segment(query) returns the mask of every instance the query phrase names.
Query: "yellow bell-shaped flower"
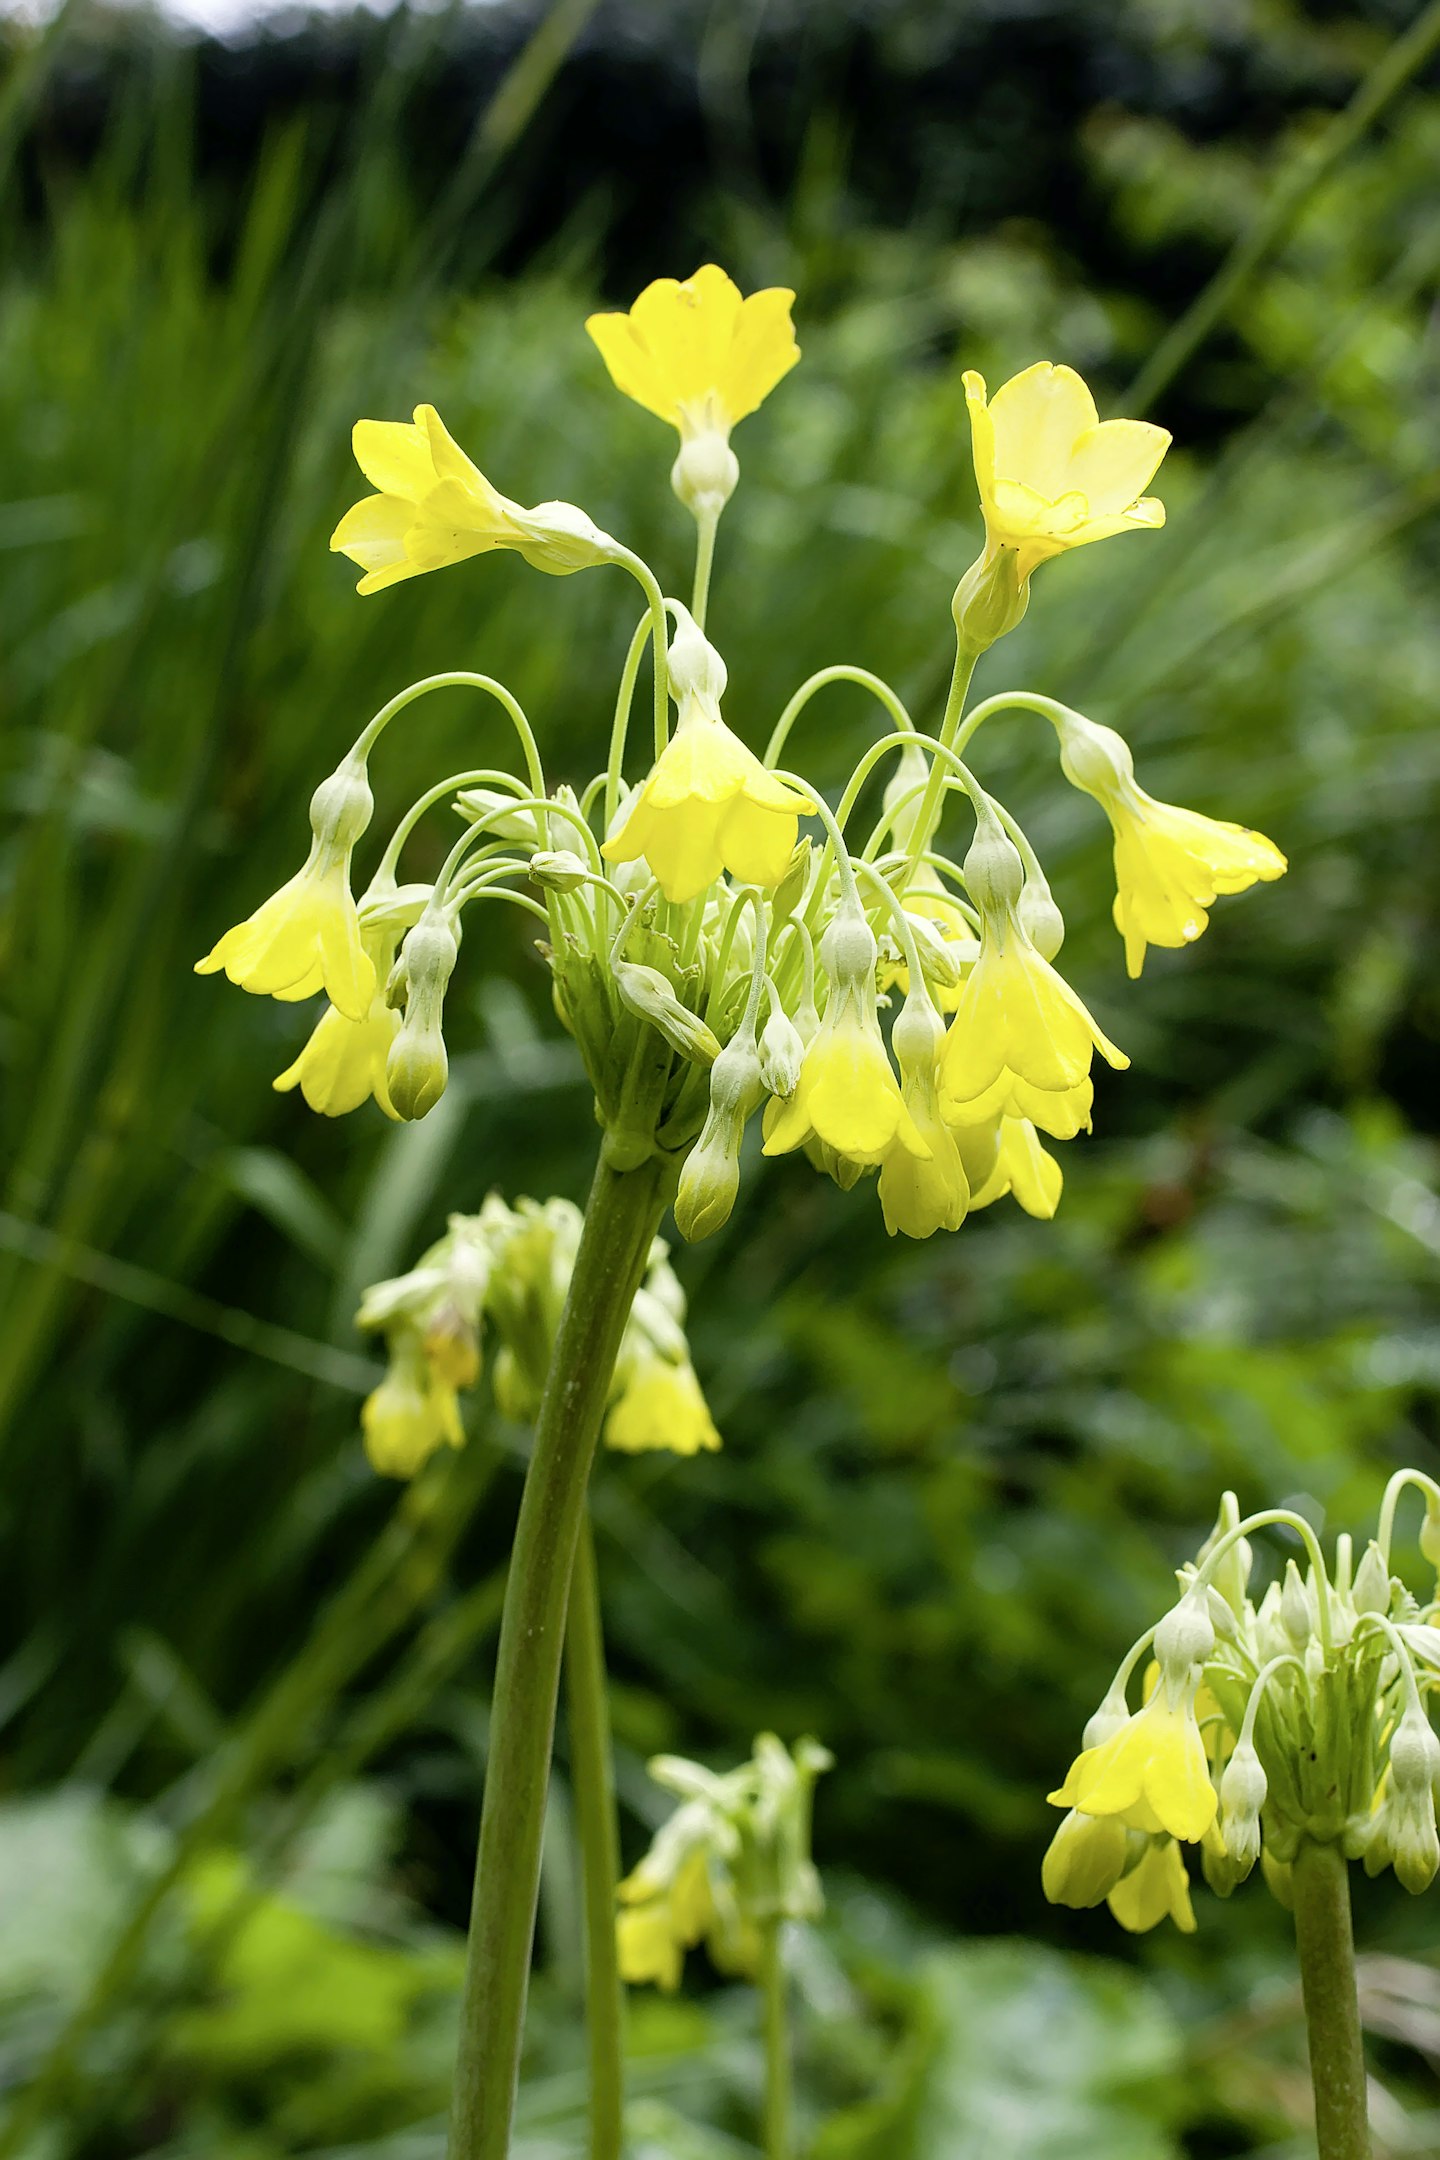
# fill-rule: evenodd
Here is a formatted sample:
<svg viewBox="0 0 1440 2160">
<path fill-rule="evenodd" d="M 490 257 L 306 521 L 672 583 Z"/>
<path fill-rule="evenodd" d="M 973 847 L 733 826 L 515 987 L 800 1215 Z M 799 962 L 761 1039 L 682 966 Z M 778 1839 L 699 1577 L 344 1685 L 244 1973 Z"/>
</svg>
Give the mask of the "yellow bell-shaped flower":
<svg viewBox="0 0 1440 2160">
<path fill-rule="evenodd" d="M 689 438 L 712 431 L 727 436 L 734 424 L 754 410 L 800 357 L 790 314 L 794 293 L 776 287 L 743 297 L 726 272 L 709 263 L 684 282 L 663 278 L 649 284 L 627 312 L 592 314 L 585 327 L 598 348 L 617 388 Z"/>
<path fill-rule="evenodd" d="M 421 1342 L 407 1333 L 394 1342 L 390 1370 L 362 1406 L 361 1421 L 367 1455 L 377 1473 L 403 1479 L 413 1477 L 440 1446 L 462 1447 L 464 1438 L 455 1388 L 437 1373 Z"/>
<path fill-rule="evenodd" d="M 773 776 L 715 712 L 707 712 L 700 700 L 690 700 L 681 711 L 675 734 L 632 803 L 621 829 L 603 844 L 602 855 L 613 863 L 646 859 L 667 899 L 680 904 L 695 897 L 727 870 L 739 881 L 771 888 L 784 876 L 798 839 L 798 818 L 813 811 L 813 802 Z"/>
<path fill-rule="evenodd" d="M 1114 1918 L 1130 1933 L 1148 1932 L 1168 1917 L 1182 1933 L 1195 1932 L 1196 1922 L 1192 1906 L 1189 1879 L 1180 1848 L 1173 1837 L 1154 1837 L 1138 1862 L 1114 1887 L 1106 1901 Z"/>
<path fill-rule="evenodd" d="M 231 982 L 250 992 L 289 1002 L 304 1000 L 323 988 L 338 1012 L 348 1021 L 360 1022 L 368 1015 L 376 984 L 375 969 L 362 944 L 357 910 L 348 885 L 348 861 L 321 862 L 318 843 L 304 868 L 265 901 L 250 917 L 225 933 L 194 971 L 203 975 L 223 970 Z"/>
<path fill-rule="evenodd" d="M 995 1127 L 956 1125 L 955 1136 L 971 1182 L 970 1211 L 979 1211 L 1009 1194 L 1026 1213 L 1040 1220 L 1054 1219 L 1064 1186 L 1061 1166 L 1041 1145 L 1033 1123 L 1004 1115 L 995 1121 Z"/>
<path fill-rule="evenodd" d="M 1198 1843 L 1216 1817 L 1218 1802 L 1194 1706 L 1194 1691 L 1163 1686 L 1110 1737 L 1077 1757 L 1062 1787 L 1050 1796 L 1052 1802 L 1094 1816 L 1118 1816 L 1132 1828 Z"/>
<path fill-rule="evenodd" d="M 499 493 L 453 440 L 433 406 L 416 406 L 413 424 L 360 420 L 351 435 L 357 464 L 378 492 L 351 507 L 335 530 L 329 546 L 346 555 L 365 571 L 356 589 L 367 595 L 407 578 L 493 550 L 514 550 L 535 568 L 562 575 L 615 558 L 615 545 L 576 505 L 549 502 L 527 510 Z"/>
<path fill-rule="evenodd" d="M 1164 522 L 1164 505 L 1144 494 L 1171 441 L 1168 432 L 1150 423 L 1124 420 L 1100 422 L 1091 393 L 1079 375 L 1067 367 L 1040 362 L 1012 378 L 988 400 L 984 378 L 974 371 L 964 374 L 976 476 L 987 533 L 987 561 L 1004 549 L 1016 550 L 1018 578 L 1022 587 L 1039 563 L 1066 550 L 1133 529 L 1159 528 Z"/>
<path fill-rule="evenodd" d="M 928 1152 L 921 1158 L 898 1132 L 880 1166 L 878 1191 L 887 1232 L 924 1240 L 940 1229 L 954 1231 L 962 1225 L 969 1205 L 969 1186 L 959 1146 L 940 1115 L 935 1061 L 943 1036 L 943 1023 L 920 985 L 913 985 L 891 1036 L 902 1077 L 902 1100 Z"/>
<path fill-rule="evenodd" d="M 607 1447 L 632 1453 L 667 1450 L 683 1456 L 720 1449 L 722 1444 L 692 1364 L 658 1357 L 645 1360 L 632 1374 L 609 1412 L 604 1435 Z"/>
<path fill-rule="evenodd" d="M 1010 905 L 985 910 L 980 956 L 963 987 L 941 1057 L 941 1101 L 945 1117 L 960 1123 L 997 1113 L 1043 1125 L 1058 1137 L 1070 1137 L 1089 1118 L 1088 1082 L 1093 1053 L 1097 1048 L 1112 1066 L 1123 1070 L 1130 1061 L 1101 1030 L 1080 999 L 1036 949 Z"/>
<path fill-rule="evenodd" d="M 681 1860 L 673 1875 L 661 1881 L 648 1864 L 650 1855 L 620 1884 L 618 1893 L 623 1908 L 617 1917 L 617 1945 L 621 1977 L 630 1984 L 654 1983 L 666 1992 L 673 1992 L 680 1982 L 684 1953 L 697 1945 L 715 1924 L 717 1915 L 705 1851 L 694 1850 Z"/>
<path fill-rule="evenodd" d="M 335 1118 L 350 1113 L 372 1097 L 388 1118 L 397 1118 L 386 1080 L 386 1060 L 401 1023 L 401 1014 L 385 1001 L 386 984 L 398 937 L 396 928 L 361 931 L 362 942 L 375 970 L 375 987 L 365 1017 L 356 1022 L 330 1003 L 295 1060 L 271 1083 L 277 1092 L 288 1092 L 298 1085 L 308 1106 L 321 1115 Z"/>
<path fill-rule="evenodd" d="M 1219 895 L 1242 892 L 1255 883 L 1277 880 L 1288 868 L 1286 857 L 1265 835 L 1182 808 L 1157 802 L 1135 786 L 1124 803 L 1107 804 L 1115 834 L 1114 857 L 1117 885 L 1113 919 L 1125 942 L 1127 973 L 1134 979 L 1141 974 L 1147 944 L 1176 949 L 1195 941 L 1208 925 L 1208 909 Z"/>
</svg>

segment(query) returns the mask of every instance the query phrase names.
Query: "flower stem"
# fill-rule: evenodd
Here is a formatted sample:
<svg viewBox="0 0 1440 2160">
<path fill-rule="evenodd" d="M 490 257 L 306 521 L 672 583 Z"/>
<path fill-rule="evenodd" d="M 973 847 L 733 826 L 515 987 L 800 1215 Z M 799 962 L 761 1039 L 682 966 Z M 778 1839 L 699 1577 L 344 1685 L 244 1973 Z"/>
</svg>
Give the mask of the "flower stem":
<svg viewBox="0 0 1440 2160">
<path fill-rule="evenodd" d="M 778 1919 L 770 1922 L 763 1931 L 760 1983 L 764 2011 L 765 2073 L 763 2148 L 767 2160 L 790 2160 L 792 2149 L 792 2079 L 787 1990 L 783 1951 L 784 1922 Z"/>
<path fill-rule="evenodd" d="M 1315 2104 L 1319 2160 L 1371 2160 L 1372 2149 L 1368 2125 L 1367 2084 L 1356 1982 L 1347 1865 L 1337 1844 L 1302 1840 L 1292 1868 L 1294 1912 Z"/>
<path fill-rule="evenodd" d="M 669 1191 L 666 1167 L 654 1156 L 636 1170 L 616 1171 L 603 1158 L 597 1168 L 538 1418 L 510 1564 L 499 1643 L 451 2126 L 450 2160 L 507 2160 L 538 1893 L 540 1850 L 570 1583 L 594 1447 L 621 1337 Z"/>
<path fill-rule="evenodd" d="M 623 2001 L 618 1962 L 615 1919 L 619 1856 L 603 1635 L 593 1537 L 587 1515 L 582 1524 L 568 1607 L 565 1660 L 572 1788 L 582 1865 L 586 1955 L 586 2002 L 590 2081 L 590 2160 L 620 2160 L 623 2146 L 624 2074 L 623 2051 Z"/>
</svg>

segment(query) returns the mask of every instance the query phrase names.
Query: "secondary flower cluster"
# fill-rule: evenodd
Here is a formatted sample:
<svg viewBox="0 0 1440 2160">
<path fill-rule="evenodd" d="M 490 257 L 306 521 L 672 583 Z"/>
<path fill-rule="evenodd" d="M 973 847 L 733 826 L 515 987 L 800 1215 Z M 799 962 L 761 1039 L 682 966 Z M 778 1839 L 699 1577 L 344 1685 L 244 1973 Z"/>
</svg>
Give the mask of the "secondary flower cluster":
<svg viewBox="0 0 1440 2160">
<path fill-rule="evenodd" d="M 1168 1916 L 1186 1932 L 1195 1926 L 1182 1844 L 1198 1844 L 1206 1883 L 1224 1897 L 1259 1863 L 1270 1890 L 1288 1905 L 1290 1867 L 1302 1839 L 1335 1844 L 1374 1875 L 1388 1866 L 1411 1892 L 1426 1890 L 1440 1868 L 1435 1802 L 1440 1748 L 1425 1706 L 1440 1682 L 1440 1602 L 1421 1603 L 1389 1569 L 1395 1506 L 1407 1483 L 1422 1487 L 1428 1504 L 1421 1549 L 1432 1567 L 1440 1567 L 1440 1488 L 1416 1472 L 1400 1472 L 1387 1489 L 1375 1538 L 1355 1565 L 1349 1537 L 1338 1538 L 1333 1574 L 1303 1518 L 1275 1509 L 1240 1522 L 1234 1496 L 1227 1493 L 1215 1531 L 1181 1579 L 1179 1603 L 1131 1649 L 1084 1734 L 1084 1747 L 1051 1802 L 1068 1810 L 1044 1859 L 1043 1884 L 1050 1901 L 1083 1908 L 1105 1901 L 1124 1928 L 1143 1932 Z M 1285 1525 L 1303 1538 L 1309 1564 L 1303 1574 L 1293 1558 L 1256 1604 L 1249 1594 L 1252 1531 Z M 1128 1709 L 1129 1682 L 1151 1652 L 1140 1708 Z"/>
<path fill-rule="evenodd" d="M 520 1200 L 512 1207 L 492 1193 L 475 1216 L 451 1215 L 446 1232 L 407 1274 L 370 1287 L 356 1316 L 360 1328 L 384 1334 L 389 1360 L 388 1374 L 363 1404 L 362 1425 L 370 1461 L 384 1474 L 408 1479 L 443 1445 L 463 1445 L 458 1395 L 480 1379 L 485 1325 L 499 1339 L 491 1370 L 493 1394 L 501 1413 L 522 1423 L 534 1420 L 583 1225 L 580 1210 L 564 1199 Z M 662 1241 L 656 1239 L 622 1339 L 604 1432 L 607 1445 L 626 1452 L 666 1449 L 686 1455 L 721 1446 L 691 1362 L 684 1329 L 685 1301 Z"/>
<path fill-rule="evenodd" d="M 757 1736 L 752 1759 L 728 1773 L 715 1773 L 681 1757 L 659 1756 L 648 1765 L 651 1779 L 678 1796 L 681 1804 L 656 1834 L 648 1853 L 619 1887 L 618 1948 L 622 1977 L 632 1983 L 654 1982 L 669 1992 L 679 1986 L 685 1952 L 704 1941 L 712 1962 L 723 1972 L 754 1979 L 760 1967 L 766 1933 L 787 1921 L 817 1920 L 825 1910 L 820 1881 L 810 1857 L 813 1788 L 817 1777 L 833 1765 L 831 1754 L 813 1739 L 801 1739 L 791 1752 L 772 1734 Z"/>
<path fill-rule="evenodd" d="M 593 317 L 588 327 L 618 387 L 678 430 L 672 485 L 696 521 L 696 570 L 689 605 L 665 596 L 648 566 L 571 504 L 523 508 L 496 492 L 427 405 L 408 423 L 358 422 L 354 451 L 375 492 L 346 514 L 331 543 L 361 565 L 363 593 L 478 554 L 505 550 L 554 575 L 613 565 L 636 579 L 646 604 L 622 671 L 608 765 L 580 794 L 548 787 L 536 734 L 512 693 L 488 677 L 455 671 L 411 686 L 382 708 L 311 801 L 311 852 L 302 870 L 198 964 L 280 1000 L 329 999 L 308 1041 L 275 1084 L 334 1116 L 373 1098 L 390 1117 L 423 1117 L 447 1086 L 444 1005 L 468 911 L 493 900 L 520 907 L 542 924 L 558 1016 L 579 1044 L 615 1168 L 661 1156 L 672 1169 L 681 1234 L 701 1238 L 725 1222 L 736 1200 L 744 1130 L 759 1111 L 766 1155 L 802 1151 L 843 1187 L 874 1171 L 889 1231 L 924 1238 L 1008 1194 L 1035 1216 L 1054 1214 L 1062 1172 L 1046 1145 L 1091 1128 L 1094 1053 L 1117 1068 L 1128 1062 L 1055 967 L 1064 925 L 1033 848 L 961 756 L 982 725 L 1008 709 L 1040 714 L 1056 731 L 1063 774 L 1099 802 L 1115 831 L 1116 920 L 1134 976 L 1149 945 L 1182 946 L 1202 933 L 1215 897 L 1282 874 L 1285 859 L 1264 837 L 1152 799 L 1138 787 L 1124 741 L 1049 698 L 1005 692 L 965 709 L 976 662 L 1023 615 L 1036 567 L 1067 549 L 1164 522 L 1161 504 L 1144 494 L 1170 439 L 1147 422 L 1102 421 L 1074 371 L 1040 362 L 988 395 L 979 376 L 965 377 L 985 544 L 952 597 L 956 665 L 936 732 L 919 730 L 890 686 L 860 668 L 831 667 L 799 687 L 760 756 L 725 718 L 726 665 L 705 627 L 716 524 L 740 473 L 729 436 L 797 361 L 788 291 L 742 296 L 713 265 L 686 281 L 658 280 L 627 314 Z M 498 702 L 517 732 L 524 772 L 483 769 L 440 778 L 398 821 L 358 902 L 350 867 L 373 814 L 369 761 L 389 723 L 424 693 L 466 687 Z M 816 784 L 783 763 L 790 734 L 810 698 L 836 679 L 860 683 L 877 699 L 885 724 L 831 807 Z M 420 818 L 447 802 L 465 822 L 435 878 L 401 884 L 400 859 Z M 631 706 L 648 641 L 654 694 L 654 761 L 637 786 L 624 777 Z M 963 858 L 941 847 L 944 816 L 958 795 L 974 830 Z M 884 799 L 857 830 L 857 810 L 872 776 Z"/>
</svg>

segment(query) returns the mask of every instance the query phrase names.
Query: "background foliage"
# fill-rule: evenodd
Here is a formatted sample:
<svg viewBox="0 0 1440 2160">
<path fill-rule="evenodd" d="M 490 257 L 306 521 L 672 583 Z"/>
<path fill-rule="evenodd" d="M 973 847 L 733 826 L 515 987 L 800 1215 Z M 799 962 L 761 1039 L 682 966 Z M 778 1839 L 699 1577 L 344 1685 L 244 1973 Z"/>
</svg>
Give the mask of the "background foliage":
<svg viewBox="0 0 1440 2160">
<path fill-rule="evenodd" d="M 580 327 L 586 310 L 714 255 L 745 285 L 793 283 L 805 363 L 746 429 L 713 601 L 737 725 L 758 741 L 798 679 L 836 657 L 879 669 L 923 715 L 944 692 L 950 588 L 976 546 L 960 369 L 1065 358 L 1119 411 L 1141 364 L 1417 11 L 1352 0 L 652 8 L 561 4 L 543 18 L 503 7 L 282 27 L 223 47 L 70 5 L 48 30 L 10 30 L 0 132 L 15 212 L 0 240 L 0 766 L 3 794 L 0 1605 L 0 2064 L 33 2098 L 12 2148 L 48 2155 L 427 2160 L 439 2152 L 498 1597 L 525 1436 L 481 1412 L 472 1449 L 404 1499 L 364 1468 L 354 1418 L 371 1370 L 349 1322 L 358 1294 L 486 1192 L 583 1191 L 590 1109 L 523 928 L 469 941 L 452 1012 L 452 1091 L 421 1127 L 322 1122 L 268 1088 L 306 1023 L 192 976 L 192 959 L 293 866 L 309 788 L 384 694 L 438 665 L 482 666 L 515 686 L 563 777 L 598 761 L 631 604 L 606 578 L 542 581 L 506 557 L 360 603 L 324 540 L 354 491 L 348 423 L 432 399 L 509 494 L 572 497 L 677 580 L 687 555 L 659 427 L 615 398 Z M 1283 1916 L 1254 1885 L 1183 1945 L 1042 1905 L 1043 1802 L 1115 1660 L 1206 1528 L 1223 1485 L 1358 1530 L 1395 1462 L 1437 1469 L 1436 918 L 1436 103 L 1431 69 L 1321 182 L 1156 407 L 1174 429 L 1166 533 L 1054 564 L 985 679 L 1051 690 L 1129 734 L 1151 792 L 1271 831 L 1293 870 L 1128 987 L 1109 917 L 1106 837 L 1023 718 L 993 730 L 984 765 L 1033 832 L 1068 918 L 1067 969 L 1135 1060 L 1105 1091 L 1052 1228 L 997 1208 L 945 1244 L 888 1245 L 870 1197 L 755 1161 L 728 1232 L 679 1260 L 723 1455 L 603 1464 L 595 1495 L 629 1846 L 654 1818 L 642 1761 L 659 1745 L 734 1758 L 758 1728 L 820 1732 L 841 1758 L 818 1811 L 833 1916 L 804 1949 L 804 2081 L 816 2160 L 1134 2160 L 1305 2149 L 1303 2061 Z M 750 2154 L 758 2067 L 748 2001 L 700 1976 L 680 2000 L 635 2002 L 635 2141 L 643 2160 Z M 1440 1987 L 1426 1907 L 1367 1887 L 1359 1901 L 1385 2152 L 1439 2150 Z M 547 1866 L 524 2160 L 578 2152 L 577 1912 L 561 1776 Z M 388 804 L 494 747 L 458 696 L 387 737 L 376 776 Z M 871 720 L 843 689 L 807 717 L 806 768 L 839 782 Z"/>
</svg>

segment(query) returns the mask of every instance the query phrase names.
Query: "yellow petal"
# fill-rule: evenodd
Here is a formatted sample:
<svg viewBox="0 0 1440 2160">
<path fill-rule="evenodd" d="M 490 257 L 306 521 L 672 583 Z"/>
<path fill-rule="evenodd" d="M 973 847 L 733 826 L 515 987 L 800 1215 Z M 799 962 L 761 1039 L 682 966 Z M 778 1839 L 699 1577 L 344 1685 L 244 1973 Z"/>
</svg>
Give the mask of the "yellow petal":
<svg viewBox="0 0 1440 2160">
<path fill-rule="evenodd" d="M 1080 439 L 1098 427 L 1098 415 L 1088 387 L 1072 368 L 1041 362 L 1008 380 L 989 402 L 989 414 L 994 433 L 996 473 L 1025 485 L 1053 503 L 1076 486 L 1070 475 L 1072 458 Z"/>
<path fill-rule="evenodd" d="M 436 477 L 427 434 L 422 425 L 361 419 L 352 428 L 352 446 L 356 460 L 365 477 L 381 496 L 399 497 L 414 503 L 434 484 Z"/>
<path fill-rule="evenodd" d="M 683 432 L 712 424 L 723 432 L 756 407 L 799 357 L 788 315 L 793 293 L 776 288 L 743 299 L 723 269 L 706 264 L 688 280 L 658 279 L 645 289 L 628 312 L 593 315 L 585 323 L 618 389 Z"/>
<path fill-rule="evenodd" d="M 782 812 L 755 803 L 746 795 L 741 795 L 726 808 L 718 826 L 718 842 L 725 868 L 741 883 L 757 885 L 767 889 L 777 886 L 791 864 L 798 838 L 798 817 L 794 811 Z"/>
<path fill-rule="evenodd" d="M 1169 1916 L 1183 1933 L 1194 1932 L 1196 1924 L 1191 1901 L 1188 1876 L 1180 1850 L 1174 1839 L 1166 1838 L 1153 1843 L 1135 1868 L 1118 1882 L 1106 1900 L 1114 1918 L 1131 1933 L 1147 1932 Z"/>
<path fill-rule="evenodd" d="M 1085 495 L 1092 515 L 1117 515 L 1131 510 L 1153 477 L 1171 444 L 1169 432 L 1149 423 L 1118 419 L 1101 423 L 1081 436 L 1074 446 L 1068 465 L 1067 486 Z"/>
</svg>

